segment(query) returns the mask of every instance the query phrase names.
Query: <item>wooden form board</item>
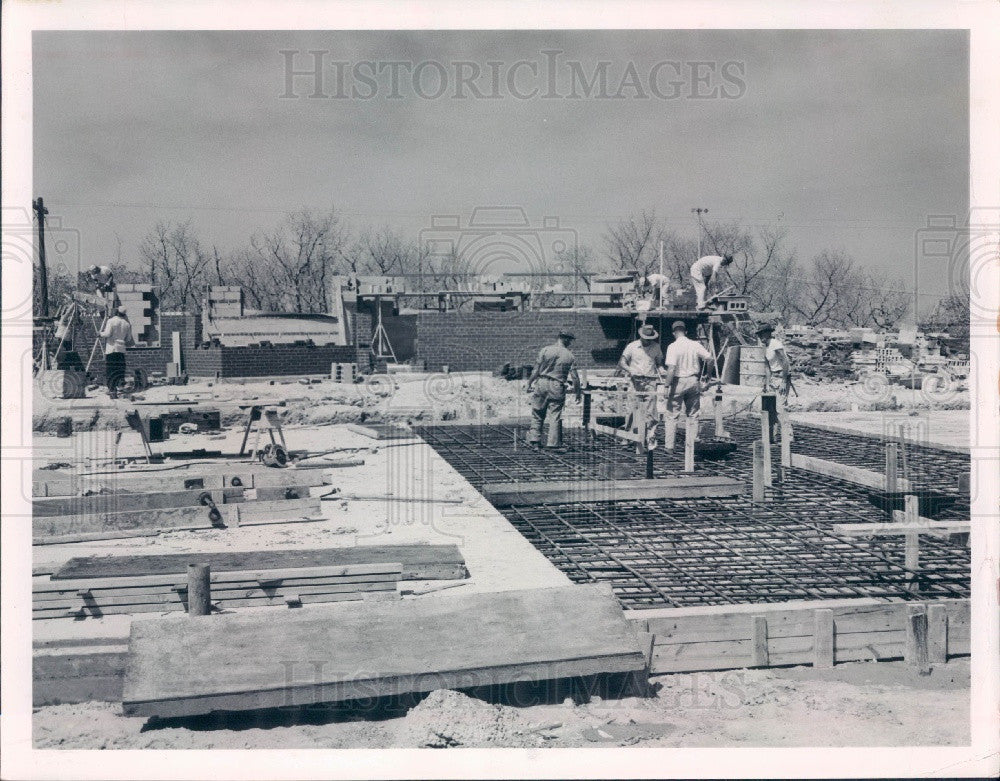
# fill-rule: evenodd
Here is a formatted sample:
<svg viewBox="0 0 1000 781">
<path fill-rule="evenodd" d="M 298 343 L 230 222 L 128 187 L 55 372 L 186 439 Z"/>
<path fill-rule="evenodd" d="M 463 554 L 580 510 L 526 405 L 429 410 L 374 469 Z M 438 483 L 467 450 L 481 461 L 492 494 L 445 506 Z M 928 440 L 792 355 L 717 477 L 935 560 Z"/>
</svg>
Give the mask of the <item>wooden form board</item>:
<svg viewBox="0 0 1000 781">
<path fill-rule="evenodd" d="M 550 503 L 607 501 L 666 498 L 694 498 L 738 496 L 745 489 L 741 482 L 724 477 L 706 476 L 687 476 L 678 478 L 618 480 L 590 480 L 543 482 L 497 483 L 483 485 L 480 491 L 496 507 Z"/>
<path fill-rule="evenodd" d="M 219 505 L 245 501 L 244 488 L 209 489 L 211 490 L 186 490 L 167 492 L 146 491 L 141 493 L 133 493 L 121 494 L 117 493 L 34 499 L 32 503 L 33 515 L 37 517 L 72 515 L 90 515 L 141 510 L 158 510 L 200 505 L 200 499 L 204 493 L 210 494 L 213 502 Z"/>
<path fill-rule="evenodd" d="M 786 604 L 728 606 L 655 610 L 655 616 L 643 619 L 641 611 L 633 611 L 629 617 L 637 629 L 654 635 L 652 673 L 667 673 L 752 667 L 812 664 L 824 666 L 847 661 L 906 658 L 907 611 L 915 605 L 925 604 L 928 612 L 928 645 L 932 650 L 932 661 L 943 662 L 949 656 L 968 655 L 970 651 L 970 600 L 940 600 L 924 603 L 859 599 L 812 603 L 808 606 L 790 606 Z"/>
<path fill-rule="evenodd" d="M 302 604 L 363 599 L 379 594 L 396 596 L 401 572 L 401 563 L 388 563 L 211 573 L 211 602 L 219 609 L 247 606 L 283 605 L 298 606 Z M 187 609 L 187 581 L 185 576 L 169 574 L 147 576 L 74 580 L 51 580 L 35 584 L 33 588 L 32 617 L 36 619 L 157 612 L 183 611 Z"/>
<path fill-rule="evenodd" d="M 321 486 L 330 484 L 330 477 L 318 471 L 293 469 L 272 469 L 268 471 L 252 472 L 233 472 L 222 474 L 201 474 L 197 471 L 168 471 L 158 475 L 120 475 L 92 476 L 84 474 L 77 477 L 33 482 L 33 497 L 80 496 L 84 491 L 122 493 L 157 491 L 216 490 L 235 487 L 252 488 L 294 486 Z"/>
<path fill-rule="evenodd" d="M 213 528 L 208 507 L 196 506 L 122 512 L 95 513 L 88 515 L 68 515 L 35 517 L 32 521 L 33 537 L 39 541 L 47 537 L 94 533 L 110 533 L 154 529 L 185 528 Z M 222 517 L 221 526 L 229 526 L 299 517 L 321 517 L 320 499 L 311 499 L 264 501 L 217 506 Z"/>
<path fill-rule="evenodd" d="M 377 440 L 387 440 L 410 439 L 417 438 L 417 435 L 405 428 L 389 424 L 358 424 L 352 423 L 347 425 L 347 429 L 355 433 Z"/>
<path fill-rule="evenodd" d="M 202 714 L 217 710 L 245 710 L 311 703 L 332 702 L 427 691 L 611 673 L 643 672 L 646 663 L 640 643 L 609 588 L 595 584 L 571 587 L 458 595 L 447 598 L 393 602 L 364 602 L 348 606 L 323 606 L 301 611 L 281 611 L 264 623 L 256 616 L 233 614 L 195 620 L 170 618 L 132 623 L 123 695 L 124 714 L 167 717 Z"/>
<path fill-rule="evenodd" d="M 32 654 L 32 703 L 34 707 L 92 701 L 117 702 L 121 701 L 127 653 L 127 644 L 111 644 L 102 646 L 89 645 L 54 649 L 37 649 Z"/>
<path fill-rule="evenodd" d="M 53 581 L 69 579 L 100 578 L 185 573 L 187 565 L 193 563 L 208 563 L 213 572 L 274 569 L 402 562 L 402 580 L 462 579 L 469 577 L 464 560 L 456 545 L 386 545 L 315 549 L 290 549 L 99 557 L 80 557 L 71 559 L 52 575 Z"/>
<path fill-rule="evenodd" d="M 918 533 L 939 537 L 948 537 L 954 534 L 968 534 L 971 530 L 971 523 L 966 521 L 938 521 L 924 518 L 920 518 L 917 523 L 896 522 L 888 523 L 833 524 L 833 533 L 848 536 L 877 536 Z"/>
<path fill-rule="evenodd" d="M 877 490 L 886 490 L 886 479 L 884 474 L 809 456 L 792 453 L 791 458 L 791 467 L 842 480 Z M 911 482 L 903 478 L 897 478 L 897 490 L 902 491 L 911 490 Z"/>
</svg>

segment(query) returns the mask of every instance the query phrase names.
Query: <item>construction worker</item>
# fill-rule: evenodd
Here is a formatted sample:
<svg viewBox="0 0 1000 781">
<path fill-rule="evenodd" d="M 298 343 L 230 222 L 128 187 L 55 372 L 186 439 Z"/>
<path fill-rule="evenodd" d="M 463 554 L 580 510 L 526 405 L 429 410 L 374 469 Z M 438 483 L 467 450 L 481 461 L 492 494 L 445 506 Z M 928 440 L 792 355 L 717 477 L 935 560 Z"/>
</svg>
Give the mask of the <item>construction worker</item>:
<svg viewBox="0 0 1000 781">
<path fill-rule="evenodd" d="M 702 257 L 691 266 L 690 273 L 697 297 L 697 309 L 702 310 L 706 308 L 706 294 L 708 287 L 716 281 L 719 271 L 731 265 L 733 261 L 733 256 L 728 254 L 723 256 L 713 255 Z"/>
<path fill-rule="evenodd" d="M 658 306 L 662 306 L 668 297 L 670 285 L 669 278 L 665 275 L 657 273 L 653 273 L 646 277 L 646 282 L 650 287 L 654 303 Z"/>
<path fill-rule="evenodd" d="M 774 394 L 775 400 L 775 416 L 770 417 L 769 424 L 771 440 L 775 442 L 775 429 L 786 412 L 788 396 L 791 386 L 791 366 L 782 342 L 774 336 L 774 328 L 772 324 L 764 323 L 757 328 L 756 334 L 765 350 L 765 358 L 763 390 L 764 394 Z"/>
<path fill-rule="evenodd" d="M 668 388 L 667 411 L 679 419 L 682 406 L 687 417 L 696 418 L 700 412 L 701 383 L 700 379 L 704 363 L 711 361 L 712 357 L 708 350 L 700 343 L 687 337 L 685 322 L 676 320 L 671 327 L 674 340 L 667 348 L 665 360 L 666 372 L 665 382 Z"/>
<path fill-rule="evenodd" d="M 540 448 L 543 426 L 548 420 L 547 448 L 562 450 L 562 414 L 565 404 L 567 380 L 572 380 L 576 401 L 581 402 L 582 392 L 579 375 L 575 366 L 575 357 L 569 348 L 576 337 L 567 327 L 559 331 L 556 342 L 541 349 L 526 387 L 531 394 L 532 424 L 526 441 L 533 447 Z"/>
<path fill-rule="evenodd" d="M 88 276 L 94 284 L 97 291 L 106 294 L 114 291 L 115 287 L 114 276 L 112 269 L 107 266 L 101 266 L 93 265 L 88 270 Z"/>
<path fill-rule="evenodd" d="M 617 368 L 628 376 L 635 412 L 629 426 L 637 429 L 640 435 L 645 428 L 650 439 L 655 438 L 656 402 L 656 384 L 664 370 L 664 356 L 658 341 L 660 335 L 651 324 L 643 324 L 638 331 L 638 339 L 628 344 L 623 352 Z M 647 430 L 646 426 L 651 423 L 652 427 Z"/>
<path fill-rule="evenodd" d="M 125 307 L 118 307 L 114 315 L 107 320 L 99 335 L 105 340 L 106 379 L 110 398 L 114 399 L 118 398 L 118 386 L 125 379 L 126 365 L 126 347 L 134 342 L 131 325 L 128 319 Z"/>
</svg>

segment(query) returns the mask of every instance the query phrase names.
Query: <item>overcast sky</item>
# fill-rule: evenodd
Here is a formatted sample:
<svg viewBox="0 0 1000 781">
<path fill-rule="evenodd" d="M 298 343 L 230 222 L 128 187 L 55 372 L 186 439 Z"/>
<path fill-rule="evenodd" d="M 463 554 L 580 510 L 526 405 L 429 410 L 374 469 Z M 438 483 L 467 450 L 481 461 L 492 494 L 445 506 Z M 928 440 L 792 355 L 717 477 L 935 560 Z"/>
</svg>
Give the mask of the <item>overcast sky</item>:
<svg viewBox="0 0 1000 781">
<path fill-rule="evenodd" d="M 915 234 L 929 215 L 964 214 L 968 207 L 968 45 L 964 31 L 332 32 L 180 32 L 36 32 L 34 36 L 34 189 L 64 226 L 80 230 L 83 265 L 113 260 L 117 232 L 132 263 L 141 237 L 158 221 L 191 220 L 202 242 L 227 250 L 244 243 L 253 231 L 272 228 L 289 209 L 337 207 L 354 226 L 389 224 L 413 239 L 435 213 L 468 216 L 475 206 L 521 205 L 534 225 L 551 215 L 599 251 L 606 222 L 651 206 L 677 231 L 696 235 L 691 206 L 709 207 L 709 217 L 788 226 L 789 241 L 803 260 L 826 248 L 842 248 L 871 268 L 911 280 Z M 298 76 L 287 96 L 285 51 L 293 51 L 296 70 L 311 70 L 313 50 L 323 52 L 324 82 Z M 921 267 L 921 291 L 947 293 L 947 271 Z M 603 69 L 607 86 L 584 84 Z"/>
</svg>

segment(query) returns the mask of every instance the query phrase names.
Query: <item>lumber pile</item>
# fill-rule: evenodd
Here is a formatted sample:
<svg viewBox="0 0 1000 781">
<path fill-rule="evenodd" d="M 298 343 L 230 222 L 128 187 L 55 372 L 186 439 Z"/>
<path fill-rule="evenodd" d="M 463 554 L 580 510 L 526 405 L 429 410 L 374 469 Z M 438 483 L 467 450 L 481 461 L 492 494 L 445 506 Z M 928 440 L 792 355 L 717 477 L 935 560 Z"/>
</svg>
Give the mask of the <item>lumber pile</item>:
<svg viewBox="0 0 1000 781">
<path fill-rule="evenodd" d="M 630 619 L 637 630 L 651 634 L 653 642 L 651 673 L 668 673 L 808 664 L 826 668 L 847 661 L 902 659 L 919 663 L 922 658 L 942 664 L 949 657 L 970 654 L 970 600 L 936 600 L 924 603 L 859 599 L 817 602 L 659 609 L 632 612 Z M 923 636 L 914 628 L 923 623 Z"/>
<path fill-rule="evenodd" d="M 167 470 L 163 472 L 146 474 L 129 472 L 105 475 L 89 474 L 62 474 L 34 480 L 32 490 L 34 497 L 79 496 L 89 493 L 143 493 L 151 491 L 166 492 L 193 490 L 216 490 L 230 488 L 254 489 L 293 486 L 313 487 L 330 484 L 328 476 L 298 469 L 263 469 L 257 470 L 232 468 L 222 472 L 210 472 L 204 466 L 194 470 Z"/>
<path fill-rule="evenodd" d="M 242 607 L 271 606 L 297 607 L 305 604 L 365 599 L 376 595 L 397 596 L 402 567 L 400 563 L 387 563 L 212 573 L 212 605 L 218 610 Z M 167 574 L 113 578 L 90 578 L 78 580 L 51 580 L 33 586 L 32 619 L 42 619 L 156 612 L 187 611 L 187 577 Z"/>
<path fill-rule="evenodd" d="M 458 689 L 605 674 L 645 676 L 646 659 L 636 634 L 629 625 L 608 586 L 580 585 L 569 587 L 460 595 L 439 599 L 320 606 L 307 611 L 282 611 L 266 622 L 254 615 L 232 614 L 192 620 L 187 617 L 132 621 L 122 703 L 125 715 L 169 717 L 374 698 L 445 688 Z"/>
</svg>

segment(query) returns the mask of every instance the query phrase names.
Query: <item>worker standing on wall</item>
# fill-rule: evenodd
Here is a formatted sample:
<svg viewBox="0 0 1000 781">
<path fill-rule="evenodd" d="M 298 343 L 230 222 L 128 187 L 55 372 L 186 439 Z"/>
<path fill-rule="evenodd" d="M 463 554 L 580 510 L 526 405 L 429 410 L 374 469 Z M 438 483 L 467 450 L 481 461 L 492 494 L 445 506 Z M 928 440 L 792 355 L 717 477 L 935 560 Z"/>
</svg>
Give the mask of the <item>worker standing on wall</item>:
<svg viewBox="0 0 1000 781">
<path fill-rule="evenodd" d="M 690 273 L 697 297 L 697 309 L 702 310 L 706 308 L 706 293 L 709 287 L 716 282 L 719 271 L 731 265 L 733 261 L 733 256 L 728 254 L 723 256 L 713 255 L 705 256 L 696 261 L 690 268 Z"/>
<path fill-rule="evenodd" d="M 656 384 L 663 372 L 664 358 L 662 350 L 658 342 L 659 334 L 651 324 L 643 324 L 638 331 L 639 338 L 626 346 L 617 367 L 629 378 L 631 395 L 636 414 L 626 427 L 637 428 L 640 434 L 645 430 L 649 439 L 655 441 L 656 401 Z M 648 423 L 653 424 L 649 429 L 645 428 Z"/>
<path fill-rule="evenodd" d="M 541 349 L 527 384 L 528 391 L 532 393 L 532 422 L 527 441 L 534 448 L 540 447 L 543 426 L 548 421 L 547 449 L 562 449 L 562 414 L 565 404 L 567 380 L 572 380 L 576 401 L 581 402 L 582 393 L 579 375 L 575 366 L 575 357 L 569 348 L 576 337 L 567 327 L 560 331 L 556 342 Z"/>
<path fill-rule="evenodd" d="M 774 329 L 773 325 L 765 323 L 759 326 L 756 333 L 765 351 L 764 357 L 765 365 L 763 392 L 767 394 L 773 394 L 775 399 L 774 415 L 770 417 L 769 423 L 770 437 L 773 443 L 776 439 L 774 430 L 784 416 L 787 409 L 787 402 L 791 384 L 790 363 L 781 341 L 774 336 Z"/>
<path fill-rule="evenodd" d="M 100 334 L 105 341 L 106 380 L 110 398 L 114 399 L 118 398 L 118 386 L 125 379 L 126 365 L 126 347 L 130 344 L 134 344 L 131 324 L 128 320 L 125 307 L 118 307 L 115 313 L 105 324 Z"/>
<path fill-rule="evenodd" d="M 682 408 L 689 419 L 698 417 L 700 410 L 701 384 L 700 380 L 703 364 L 711 361 L 712 357 L 708 350 L 700 343 L 687 337 L 685 322 L 676 320 L 672 325 L 673 342 L 668 346 L 665 359 L 666 373 L 665 381 L 668 389 L 667 411 L 678 419 Z"/>
<path fill-rule="evenodd" d="M 116 288 L 113 271 L 110 267 L 102 265 L 94 265 L 89 268 L 87 273 L 88 277 L 94 286 L 96 291 L 104 297 L 106 304 L 106 310 L 109 317 L 113 314 L 115 308 L 119 303 L 116 292 Z"/>
</svg>

